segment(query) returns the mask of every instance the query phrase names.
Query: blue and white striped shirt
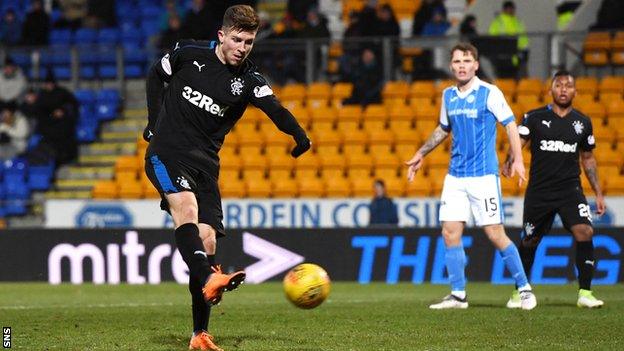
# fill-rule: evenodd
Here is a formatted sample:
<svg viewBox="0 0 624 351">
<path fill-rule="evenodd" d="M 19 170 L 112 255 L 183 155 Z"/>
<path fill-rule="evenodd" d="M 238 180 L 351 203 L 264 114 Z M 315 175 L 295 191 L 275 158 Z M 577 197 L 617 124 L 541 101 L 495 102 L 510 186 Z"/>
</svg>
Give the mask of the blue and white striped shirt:
<svg viewBox="0 0 624 351">
<path fill-rule="evenodd" d="M 452 141 L 451 158 L 448 173 L 456 177 L 473 177 L 499 173 L 496 149 L 496 121 L 505 126 L 514 120 L 513 112 L 505 100 L 504 96 L 500 89 L 475 77 L 471 87 L 467 91 L 461 92 L 456 86 L 447 88 L 443 92 L 442 106 L 440 112 L 440 124 L 443 130 L 452 133 Z"/>
</svg>

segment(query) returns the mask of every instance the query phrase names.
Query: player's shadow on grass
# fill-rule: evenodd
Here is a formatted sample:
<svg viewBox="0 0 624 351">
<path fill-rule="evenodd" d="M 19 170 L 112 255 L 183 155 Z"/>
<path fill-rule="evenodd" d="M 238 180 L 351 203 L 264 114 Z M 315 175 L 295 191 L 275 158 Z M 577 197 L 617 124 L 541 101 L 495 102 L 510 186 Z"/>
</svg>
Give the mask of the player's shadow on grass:
<svg viewBox="0 0 624 351">
<path fill-rule="evenodd" d="M 293 338 L 281 337 L 276 335 L 252 334 L 247 334 L 245 335 L 217 336 L 216 335 L 215 342 L 220 346 L 228 348 L 238 348 L 242 346 L 245 341 L 261 342 L 266 341 L 273 344 L 277 341 L 281 342 L 285 345 L 293 345 Z M 191 335 L 167 334 L 161 334 L 160 337 L 154 338 L 154 344 L 161 346 L 169 346 L 174 350 L 187 348 L 190 336 Z M 297 346 L 296 348 L 288 348 L 293 351 L 318 351 L 319 347 L 301 346 Z"/>
</svg>

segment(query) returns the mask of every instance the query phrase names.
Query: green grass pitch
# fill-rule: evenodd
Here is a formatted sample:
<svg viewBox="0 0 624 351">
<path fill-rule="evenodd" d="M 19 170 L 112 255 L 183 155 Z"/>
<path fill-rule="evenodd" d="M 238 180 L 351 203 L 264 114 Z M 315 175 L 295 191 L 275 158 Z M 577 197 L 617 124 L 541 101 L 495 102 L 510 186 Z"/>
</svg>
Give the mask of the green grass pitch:
<svg viewBox="0 0 624 351">
<path fill-rule="evenodd" d="M 624 285 L 594 287 L 596 296 L 605 300 L 605 307 L 598 310 L 583 310 L 576 307 L 576 286 L 534 286 L 539 306 L 533 311 L 507 310 L 504 305 L 511 291 L 510 286 L 496 286 L 484 283 L 468 283 L 470 308 L 466 310 L 431 311 L 426 306 L 448 292 L 447 286 L 402 284 L 390 285 L 376 283 L 365 285 L 350 283 L 334 282 L 329 300 L 315 310 L 299 310 L 286 301 L 279 283 L 245 285 L 233 292 L 226 293 L 221 304 L 213 308 L 210 327 L 218 345 L 227 350 L 298 350 L 302 351 L 323 350 L 349 351 L 372 350 L 488 350 L 501 349 L 524 350 L 622 350 L 624 342 Z M 19 284 L 0 284 L 0 325 L 12 327 L 12 348 L 20 350 L 186 350 L 191 332 L 190 299 L 185 286 L 173 284 L 121 286 L 69 285 L 52 286 L 37 283 Z"/>
</svg>

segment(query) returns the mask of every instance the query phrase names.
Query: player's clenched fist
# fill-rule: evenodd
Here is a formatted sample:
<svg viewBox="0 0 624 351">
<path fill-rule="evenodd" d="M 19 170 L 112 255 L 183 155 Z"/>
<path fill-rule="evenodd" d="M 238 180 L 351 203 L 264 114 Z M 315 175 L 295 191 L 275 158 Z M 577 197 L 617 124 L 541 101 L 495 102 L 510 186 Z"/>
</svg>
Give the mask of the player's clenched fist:
<svg viewBox="0 0 624 351">
<path fill-rule="evenodd" d="M 309 138 L 305 135 L 296 139 L 295 138 L 296 145 L 291 152 L 291 155 L 296 158 L 298 157 L 310 149 L 311 145 L 311 142 Z"/>
</svg>

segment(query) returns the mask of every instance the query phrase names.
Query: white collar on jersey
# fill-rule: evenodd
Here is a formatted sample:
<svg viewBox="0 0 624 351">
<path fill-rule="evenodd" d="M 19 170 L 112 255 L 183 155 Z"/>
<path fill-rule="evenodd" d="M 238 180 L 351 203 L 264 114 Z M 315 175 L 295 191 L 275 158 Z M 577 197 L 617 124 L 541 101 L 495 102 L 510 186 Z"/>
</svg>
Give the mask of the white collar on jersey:
<svg viewBox="0 0 624 351">
<path fill-rule="evenodd" d="M 458 89 L 457 85 L 453 86 L 453 90 L 454 90 L 458 97 L 462 99 L 466 97 L 473 91 L 477 89 L 481 84 L 481 80 L 476 76 L 475 76 L 470 87 L 466 90 L 462 92 Z"/>
</svg>

